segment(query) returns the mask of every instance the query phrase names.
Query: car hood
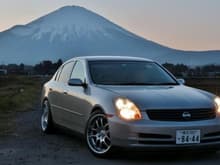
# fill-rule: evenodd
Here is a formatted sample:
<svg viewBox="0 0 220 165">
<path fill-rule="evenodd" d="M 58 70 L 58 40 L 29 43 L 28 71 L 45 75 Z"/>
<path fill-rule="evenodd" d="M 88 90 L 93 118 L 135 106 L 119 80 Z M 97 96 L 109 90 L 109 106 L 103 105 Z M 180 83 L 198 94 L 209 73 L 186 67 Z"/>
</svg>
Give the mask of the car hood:
<svg viewBox="0 0 220 165">
<path fill-rule="evenodd" d="M 141 110 L 152 109 L 189 109 L 208 108 L 212 108 L 214 105 L 213 99 L 213 95 L 207 92 L 193 88 L 188 87 L 183 85 L 178 85 L 176 86 L 103 86 L 101 87 L 105 89 L 118 94 L 120 96 L 118 97 L 123 97 L 127 98 L 135 103 Z"/>
</svg>

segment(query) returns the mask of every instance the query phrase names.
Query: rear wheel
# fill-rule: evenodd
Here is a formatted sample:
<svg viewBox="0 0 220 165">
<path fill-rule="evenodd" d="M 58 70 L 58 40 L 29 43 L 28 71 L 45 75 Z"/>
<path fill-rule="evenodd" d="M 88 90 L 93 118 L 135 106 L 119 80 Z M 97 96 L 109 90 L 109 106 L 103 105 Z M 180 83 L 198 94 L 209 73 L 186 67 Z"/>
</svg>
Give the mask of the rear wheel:
<svg viewBox="0 0 220 165">
<path fill-rule="evenodd" d="M 94 112 L 89 119 L 87 126 L 86 133 L 86 139 L 87 145 L 90 150 L 95 156 L 104 157 L 108 155 L 112 152 L 112 148 L 110 136 L 109 126 L 108 121 L 106 115 L 100 112 Z"/>
<path fill-rule="evenodd" d="M 46 99 L 43 103 L 42 110 L 43 110 L 41 118 L 41 128 L 42 132 L 47 133 L 52 133 L 53 129 L 53 125 L 51 113 L 49 101 L 47 100 Z"/>
</svg>

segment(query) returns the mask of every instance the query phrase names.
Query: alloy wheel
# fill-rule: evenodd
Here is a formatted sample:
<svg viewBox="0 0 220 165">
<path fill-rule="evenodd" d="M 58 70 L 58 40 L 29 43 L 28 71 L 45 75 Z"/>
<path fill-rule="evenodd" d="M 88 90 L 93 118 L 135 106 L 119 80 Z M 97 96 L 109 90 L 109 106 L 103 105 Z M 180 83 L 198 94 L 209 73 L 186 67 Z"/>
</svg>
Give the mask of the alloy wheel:
<svg viewBox="0 0 220 165">
<path fill-rule="evenodd" d="M 91 117 L 87 130 L 86 136 L 88 145 L 91 150 L 96 154 L 100 154 L 99 155 L 107 153 L 111 147 L 111 143 L 110 136 L 108 120 L 104 114 L 95 114 L 95 115 Z"/>
</svg>

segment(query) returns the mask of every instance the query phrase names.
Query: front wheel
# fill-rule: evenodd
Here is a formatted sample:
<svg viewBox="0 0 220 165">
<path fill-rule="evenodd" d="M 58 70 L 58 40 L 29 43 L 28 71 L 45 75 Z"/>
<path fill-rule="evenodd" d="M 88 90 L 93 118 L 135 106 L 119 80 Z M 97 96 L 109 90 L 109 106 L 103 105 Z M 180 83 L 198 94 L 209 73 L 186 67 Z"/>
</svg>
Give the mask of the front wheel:
<svg viewBox="0 0 220 165">
<path fill-rule="evenodd" d="M 109 126 L 107 118 L 105 114 L 98 112 L 96 112 L 92 114 L 88 121 L 86 132 L 86 139 L 87 145 L 91 152 L 96 156 L 100 157 L 104 157 L 108 155 L 112 152 L 112 148 L 110 135 Z"/>
</svg>

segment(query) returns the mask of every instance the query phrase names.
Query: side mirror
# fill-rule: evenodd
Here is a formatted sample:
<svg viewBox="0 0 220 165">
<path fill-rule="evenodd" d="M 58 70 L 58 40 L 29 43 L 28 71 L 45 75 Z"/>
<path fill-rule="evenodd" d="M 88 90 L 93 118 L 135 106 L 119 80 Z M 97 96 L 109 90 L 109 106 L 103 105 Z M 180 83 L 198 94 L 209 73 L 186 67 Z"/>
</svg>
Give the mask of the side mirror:
<svg viewBox="0 0 220 165">
<path fill-rule="evenodd" d="M 71 79 L 68 81 L 68 85 L 71 86 L 81 86 L 85 88 L 87 87 L 87 84 L 85 83 L 80 79 Z"/>
<path fill-rule="evenodd" d="M 185 80 L 183 79 L 177 79 L 178 83 L 182 85 L 186 84 L 185 83 Z"/>
</svg>

